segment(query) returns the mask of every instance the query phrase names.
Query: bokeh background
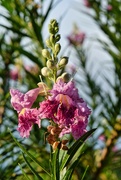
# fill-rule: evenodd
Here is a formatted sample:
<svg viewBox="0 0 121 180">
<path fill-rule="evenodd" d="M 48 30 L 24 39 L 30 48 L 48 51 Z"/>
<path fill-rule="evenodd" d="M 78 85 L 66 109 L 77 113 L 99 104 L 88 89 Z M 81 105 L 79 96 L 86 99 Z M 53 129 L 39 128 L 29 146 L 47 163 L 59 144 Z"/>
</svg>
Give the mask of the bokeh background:
<svg viewBox="0 0 121 180">
<path fill-rule="evenodd" d="M 31 0 L 1 0 L 0 3 L 0 179 L 4 180 L 22 179 L 23 175 L 19 165 L 24 169 L 31 179 L 36 179 L 27 166 L 24 160 L 20 149 L 13 140 L 7 128 L 9 128 L 18 141 L 42 163 L 48 169 L 49 149 L 45 141 L 46 123 L 42 122 L 41 130 L 35 125 L 32 131 L 29 139 L 22 139 L 16 129 L 18 124 L 17 115 L 10 103 L 10 96 L 9 91 L 11 87 L 16 88 L 24 92 L 37 87 L 37 84 L 40 80 L 41 70 L 45 65 L 46 61 L 42 56 L 41 51 L 45 47 L 45 41 L 48 37 L 48 25 L 51 19 L 56 19 L 59 23 L 61 38 L 61 51 L 58 57 L 69 56 L 69 62 L 65 70 L 70 73 L 78 88 L 80 96 L 85 100 L 92 111 L 87 129 L 97 128 L 94 134 L 85 142 L 84 149 L 84 153 L 80 160 L 80 162 L 74 172 L 72 180 L 82 180 L 82 176 L 86 168 L 88 167 L 84 180 L 106 180 L 110 178 L 110 180 L 121 180 L 121 137 L 120 139 L 121 131 L 121 45 L 120 41 L 121 37 L 121 0 Z M 29 161 L 36 170 L 43 175 L 44 179 L 46 180 L 46 174 L 29 159 Z M 47 79 L 43 77 L 43 81 L 47 83 L 51 89 L 52 84 Z M 40 98 L 36 104 L 39 103 Z"/>
</svg>

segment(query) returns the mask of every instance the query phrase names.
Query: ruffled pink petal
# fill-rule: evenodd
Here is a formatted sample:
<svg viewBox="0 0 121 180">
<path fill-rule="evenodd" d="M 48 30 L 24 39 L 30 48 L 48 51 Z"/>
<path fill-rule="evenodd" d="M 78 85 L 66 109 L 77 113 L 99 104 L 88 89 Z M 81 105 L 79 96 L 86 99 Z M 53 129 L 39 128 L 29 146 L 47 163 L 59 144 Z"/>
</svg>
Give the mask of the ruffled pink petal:
<svg viewBox="0 0 121 180">
<path fill-rule="evenodd" d="M 33 89 L 29 91 L 25 94 L 21 93 L 19 90 L 15 89 L 10 89 L 11 99 L 11 103 L 14 109 L 18 111 L 16 112 L 20 112 L 23 108 L 31 108 L 38 95 L 40 91 L 40 88 L 36 88 L 34 89 Z"/>
<path fill-rule="evenodd" d="M 39 112 L 36 108 L 32 109 L 24 108 L 26 109 L 22 109 L 22 110 L 19 114 L 19 120 L 18 129 L 17 129 L 22 137 L 24 137 L 28 138 L 30 134 L 30 132 L 32 128 L 32 127 L 34 124 L 38 124 L 38 125 L 40 129 L 40 125 Z"/>
</svg>

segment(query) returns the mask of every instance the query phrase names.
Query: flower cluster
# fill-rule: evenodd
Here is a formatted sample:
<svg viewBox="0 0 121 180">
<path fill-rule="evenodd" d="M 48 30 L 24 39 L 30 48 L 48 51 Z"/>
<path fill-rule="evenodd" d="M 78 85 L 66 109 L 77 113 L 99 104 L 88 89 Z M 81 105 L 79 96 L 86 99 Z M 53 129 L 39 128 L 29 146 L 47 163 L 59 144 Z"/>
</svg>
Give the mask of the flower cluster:
<svg viewBox="0 0 121 180">
<path fill-rule="evenodd" d="M 47 139 L 48 143 L 52 145 L 54 150 L 60 143 L 60 148 L 66 150 L 68 149 L 66 145 L 67 139 L 61 138 L 66 134 L 72 134 L 75 140 L 79 138 L 86 132 L 86 128 L 88 123 L 88 118 L 91 112 L 86 103 L 83 99 L 79 97 L 78 90 L 75 86 L 74 82 L 70 78 L 68 73 L 62 71 L 62 74 L 59 74 L 58 71 L 63 70 L 68 62 L 68 57 L 61 57 L 59 61 L 57 56 L 60 50 L 60 45 L 58 42 L 60 38 L 58 31 L 58 24 L 56 20 L 52 20 L 49 25 L 49 29 L 50 35 L 47 41 L 46 40 L 47 47 L 51 49 L 51 51 L 47 49 L 42 50 L 42 55 L 47 61 L 46 66 L 41 69 L 41 74 L 46 77 L 53 81 L 53 87 L 50 91 L 45 83 L 41 83 L 43 82 L 37 83 L 39 87 L 31 90 L 24 94 L 19 91 L 15 89 L 10 89 L 11 99 L 11 103 L 13 107 L 18 113 L 18 130 L 22 137 L 29 137 L 33 124 L 37 124 L 40 129 L 41 125 L 41 119 L 47 119 L 51 123 L 47 128 L 48 134 Z M 32 109 L 33 103 L 37 100 L 38 95 L 44 95 L 46 99 L 39 103 L 38 107 Z M 80 38 L 78 43 L 82 43 L 84 39 L 85 35 L 83 34 L 76 35 Z"/>
<path fill-rule="evenodd" d="M 69 134 L 72 133 L 72 134 L 75 139 L 77 139 L 83 135 L 86 131 L 87 124 L 88 120 L 88 117 L 90 113 L 90 109 L 87 106 L 83 99 L 79 97 L 78 92 L 78 90 L 76 89 L 73 81 L 67 82 L 69 83 L 64 83 L 62 79 L 61 79 L 55 84 L 54 84 L 53 88 L 50 92 L 51 96 L 48 97 L 48 99 L 40 103 L 40 110 L 39 108 L 40 113 L 40 117 L 41 119 L 45 118 L 52 119 L 62 130 L 59 135 L 59 137 L 61 137 L 65 134 Z"/>
<path fill-rule="evenodd" d="M 40 120 L 46 118 L 52 121 L 57 126 L 61 129 L 60 134 L 59 132 L 59 137 L 62 137 L 63 135 L 72 133 L 72 136 L 76 139 L 77 139 L 83 135 L 86 131 L 86 129 L 88 121 L 88 117 L 90 113 L 90 109 L 87 106 L 87 105 L 82 98 L 80 98 L 78 94 L 78 90 L 76 89 L 73 81 L 69 81 L 68 83 L 63 83 L 65 82 L 61 79 L 54 84 L 53 89 L 49 91 L 49 95 L 47 99 L 41 102 L 40 103 L 40 107 L 31 109 L 31 108 L 39 93 L 43 92 L 43 86 L 34 89 L 29 91 L 25 94 L 23 94 L 17 90 L 13 89 L 9 90 L 12 97 L 11 99 L 11 103 L 15 110 L 17 110 L 18 114 L 19 121 L 18 130 L 19 131 L 21 136 L 24 137 L 29 137 L 30 132 L 32 128 L 33 124 L 38 124 L 39 128 L 40 126 Z"/>
</svg>

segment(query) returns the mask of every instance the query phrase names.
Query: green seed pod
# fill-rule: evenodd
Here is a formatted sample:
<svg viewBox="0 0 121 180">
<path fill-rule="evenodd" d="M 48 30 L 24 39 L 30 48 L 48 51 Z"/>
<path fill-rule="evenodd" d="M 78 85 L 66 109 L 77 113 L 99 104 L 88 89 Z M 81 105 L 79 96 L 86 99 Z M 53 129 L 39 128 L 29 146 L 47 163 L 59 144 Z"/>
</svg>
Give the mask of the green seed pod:
<svg viewBox="0 0 121 180">
<path fill-rule="evenodd" d="M 58 42 L 56 45 L 55 43 L 55 55 L 56 55 L 60 52 L 61 46 Z"/>
<path fill-rule="evenodd" d="M 48 58 L 46 59 L 51 59 L 51 57 L 50 53 L 47 49 L 43 49 L 42 52 L 43 57 Z"/>
<path fill-rule="evenodd" d="M 58 65 L 59 69 L 64 67 L 68 62 L 68 57 L 63 57 L 60 61 Z"/>
<path fill-rule="evenodd" d="M 49 68 L 47 67 L 43 67 L 41 70 L 41 74 L 46 77 L 49 76 L 50 76 L 51 72 Z"/>
<path fill-rule="evenodd" d="M 49 69 L 54 69 L 55 68 L 55 64 L 53 60 L 48 60 L 46 64 Z"/>
<path fill-rule="evenodd" d="M 70 74 L 69 74 L 65 72 L 65 74 L 64 72 L 61 76 L 65 83 L 66 81 L 66 83 L 69 82 L 70 78 Z"/>
</svg>

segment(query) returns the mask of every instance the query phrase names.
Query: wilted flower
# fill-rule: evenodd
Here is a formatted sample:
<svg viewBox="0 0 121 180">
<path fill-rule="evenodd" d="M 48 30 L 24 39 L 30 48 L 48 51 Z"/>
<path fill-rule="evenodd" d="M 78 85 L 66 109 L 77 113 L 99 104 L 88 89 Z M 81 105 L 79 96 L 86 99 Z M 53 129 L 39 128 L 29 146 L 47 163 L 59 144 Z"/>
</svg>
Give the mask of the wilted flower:
<svg viewBox="0 0 121 180">
<path fill-rule="evenodd" d="M 75 86 L 73 81 L 67 82 L 69 83 L 64 83 L 62 79 L 59 79 L 56 84 L 54 84 L 53 88 L 50 92 L 51 95 L 48 98 L 48 99 L 40 103 L 40 107 L 39 112 L 40 110 L 40 115 L 39 115 L 41 119 L 46 118 L 53 120 L 58 126 L 58 127 L 62 129 L 61 133 L 60 133 L 59 137 L 61 137 L 65 134 L 70 134 L 71 132 L 73 136 L 76 140 L 77 139 L 83 135 L 86 131 L 86 127 L 88 122 L 88 117 L 91 111 L 90 110 L 87 106 L 86 102 L 81 98 L 79 96 L 78 91 Z"/>
</svg>

